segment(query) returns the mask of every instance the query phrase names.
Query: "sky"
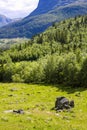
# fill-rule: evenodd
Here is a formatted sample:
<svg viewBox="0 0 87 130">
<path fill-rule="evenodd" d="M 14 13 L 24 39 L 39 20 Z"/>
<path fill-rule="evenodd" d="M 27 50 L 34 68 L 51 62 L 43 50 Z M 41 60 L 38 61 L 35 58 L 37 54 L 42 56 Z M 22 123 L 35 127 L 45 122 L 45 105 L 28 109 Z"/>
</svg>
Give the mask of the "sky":
<svg viewBox="0 0 87 130">
<path fill-rule="evenodd" d="M 3 15 L 4 15 L 10 18 L 22 18 L 28 15 L 37 7 L 39 0 L 0 0 L 0 14 Z"/>
</svg>

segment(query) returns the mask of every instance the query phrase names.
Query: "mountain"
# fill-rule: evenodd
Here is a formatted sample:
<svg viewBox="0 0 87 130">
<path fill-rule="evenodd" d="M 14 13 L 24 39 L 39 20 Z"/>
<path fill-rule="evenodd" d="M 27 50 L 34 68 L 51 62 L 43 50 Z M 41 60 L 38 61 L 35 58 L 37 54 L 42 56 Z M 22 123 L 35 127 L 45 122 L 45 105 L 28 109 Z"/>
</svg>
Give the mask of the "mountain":
<svg viewBox="0 0 87 130">
<path fill-rule="evenodd" d="M 52 10 L 56 8 L 55 7 L 63 6 L 71 3 L 77 1 L 75 0 L 49 0 L 43 1 L 45 0 L 40 0 L 38 6 L 30 15 L 31 16 L 39 15 L 42 14 L 47 13 L 47 12 Z"/>
<path fill-rule="evenodd" d="M 38 6 L 31 14 L 20 21 L 15 22 L 10 24 L 6 26 L 1 28 L 0 31 L 0 38 L 12 38 L 21 37 L 25 37 L 29 38 L 39 33 L 44 31 L 45 29 L 51 25 L 52 25 L 52 23 L 61 21 L 62 20 L 72 17 L 78 16 L 79 15 L 83 15 L 87 14 L 87 0 L 45 0 L 47 1 L 43 0 L 40 0 Z"/>
<path fill-rule="evenodd" d="M 13 20 L 9 18 L 5 17 L 7 16 L 1 15 L 0 16 L 0 27 L 1 27 L 8 24 L 9 22 L 10 24 Z"/>
</svg>

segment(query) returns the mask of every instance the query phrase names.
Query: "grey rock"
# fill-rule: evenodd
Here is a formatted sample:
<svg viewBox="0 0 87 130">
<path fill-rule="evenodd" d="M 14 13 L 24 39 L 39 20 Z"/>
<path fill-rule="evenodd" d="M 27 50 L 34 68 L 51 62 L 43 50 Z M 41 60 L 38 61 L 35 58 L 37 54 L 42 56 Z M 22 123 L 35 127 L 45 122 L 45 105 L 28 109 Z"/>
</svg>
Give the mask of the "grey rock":
<svg viewBox="0 0 87 130">
<path fill-rule="evenodd" d="M 57 97 L 56 99 L 55 106 L 55 110 L 60 110 L 73 108 L 74 106 L 74 100 L 69 101 L 66 97 L 62 96 L 61 97 Z"/>
<path fill-rule="evenodd" d="M 69 104 L 71 105 L 69 106 L 73 108 L 75 105 L 74 104 L 74 100 L 71 100 Z"/>
<path fill-rule="evenodd" d="M 24 114 L 24 111 L 21 109 L 17 110 L 13 110 L 14 113 L 20 114 Z"/>
</svg>

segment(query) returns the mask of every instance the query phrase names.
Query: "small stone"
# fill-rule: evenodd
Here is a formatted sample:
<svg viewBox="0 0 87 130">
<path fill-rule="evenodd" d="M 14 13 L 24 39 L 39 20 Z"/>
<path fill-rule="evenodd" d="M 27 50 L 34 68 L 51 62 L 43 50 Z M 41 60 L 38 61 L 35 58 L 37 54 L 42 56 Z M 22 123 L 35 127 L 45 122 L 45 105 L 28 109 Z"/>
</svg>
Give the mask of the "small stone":
<svg viewBox="0 0 87 130">
<path fill-rule="evenodd" d="M 17 88 L 11 88 L 10 91 L 11 91 L 14 92 L 12 91 L 17 91 Z"/>
<path fill-rule="evenodd" d="M 60 117 L 59 116 L 61 115 L 57 113 L 56 116 Z"/>
<path fill-rule="evenodd" d="M 13 110 L 14 113 L 20 114 L 24 114 L 24 111 L 21 109 L 17 110 Z"/>
</svg>

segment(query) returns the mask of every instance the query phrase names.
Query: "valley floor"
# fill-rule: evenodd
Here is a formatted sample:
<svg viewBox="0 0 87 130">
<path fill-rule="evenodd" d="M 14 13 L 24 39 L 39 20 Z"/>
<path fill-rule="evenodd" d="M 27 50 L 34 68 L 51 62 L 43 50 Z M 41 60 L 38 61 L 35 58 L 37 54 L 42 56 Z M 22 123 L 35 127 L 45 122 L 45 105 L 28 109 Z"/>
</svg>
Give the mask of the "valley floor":
<svg viewBox="0 0 87 130">
<path fill-rule="evenodd" d="M 61 86 L 41 85 L 24 84 L 14 83 L 9 83 L 3 84 L 5 83 L 0 83 L 0 130 L 86 130 L 87 128 L 87 91 L 86 89 L 78 88 L 71 89 L 68 87 Z M 69 100 L 73 99 L 75 102 L 75 108 L 74 108 L 70 111 L 57 112 L 53 110 L 51 110 L 54 106 L 56 98 L 59 96 L 64 96 L 68 98 Z M 17 109 L 22 109 L 24 110 L 24 114 L 17 114 L 12 112 L 12 110 L 19 110 Z"/>
</svg>

